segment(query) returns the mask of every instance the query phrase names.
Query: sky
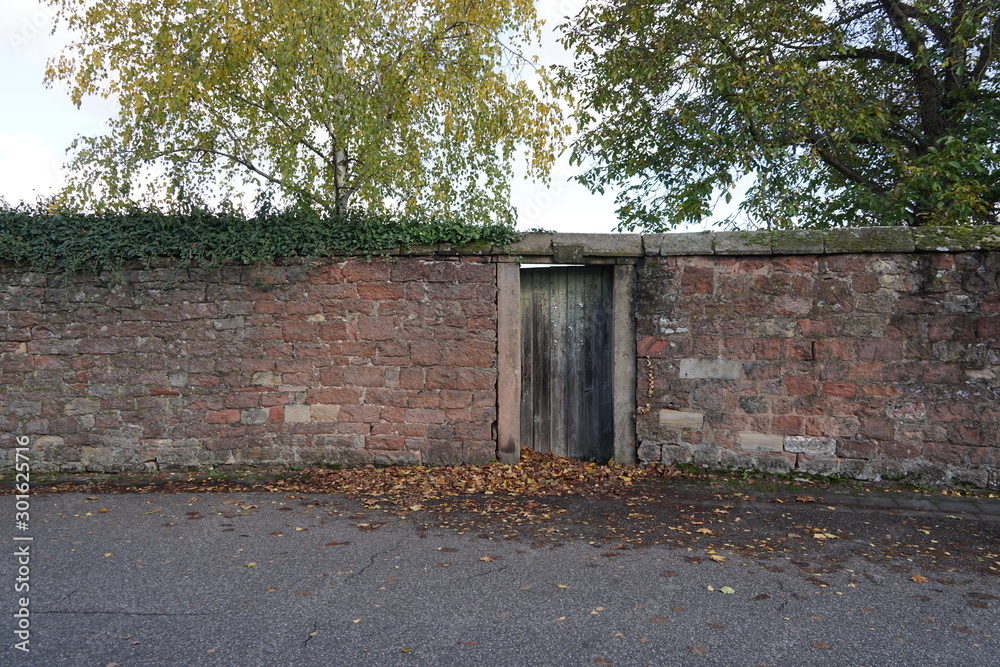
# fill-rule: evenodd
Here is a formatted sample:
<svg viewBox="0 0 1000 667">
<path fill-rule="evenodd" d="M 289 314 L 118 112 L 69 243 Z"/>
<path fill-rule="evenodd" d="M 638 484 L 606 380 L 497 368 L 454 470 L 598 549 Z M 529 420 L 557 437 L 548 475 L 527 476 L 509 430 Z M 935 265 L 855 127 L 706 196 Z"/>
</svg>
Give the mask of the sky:
<svg viewBox="0 0 1000 667">
<path fill-rule="evenodd" d="M 4 93 L 0 108 L 0 195 L 11 205 L 57 192 L 63 182 L 63 165 L 67 149 L 76 137 L 98 135 L 103 125 L 114 113 L 113 103 L 98 99 L 86 99 L 79 110 L 73 105 L 66 90 L 60 87 L 48 89 L 42 84 L 47 60 L 58 53 L 65 39 L 64 34 L 51 35 L 52 12 L 36 0 L 1 0 L 0 5 L 0 88 Z M 604 233 L 614 231 L 617 224 L 613 194 L 595 195 L 571 179 L 578 169 L 569 165 L 565 154 L 556 164 L 548 187 L 518 178 L 513 187 L 512 202 L 519 211 L 519 229 L 540 228 L 560 232 Z M 558 44 L 554 26 L 579 11 L 583 0 L 540 0 L 538 10 L 547 27 L 539 54 L 543 64 L 566 64 L 571 60 Z"/>
</svg>

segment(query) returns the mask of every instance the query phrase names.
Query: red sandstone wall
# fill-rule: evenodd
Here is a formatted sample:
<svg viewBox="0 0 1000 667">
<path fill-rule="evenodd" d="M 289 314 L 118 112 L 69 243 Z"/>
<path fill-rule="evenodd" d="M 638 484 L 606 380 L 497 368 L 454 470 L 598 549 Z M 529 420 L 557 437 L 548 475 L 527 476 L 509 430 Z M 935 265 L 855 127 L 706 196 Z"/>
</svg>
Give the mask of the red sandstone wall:
<svg viewBox="0 0 1000 667">
<path fill-rule="evenodd" d="M 637 420 L 640 459 L 829 474 L 865 479 L 905 477 L 1000 486 L 1000 253 L 928 253 L 765 257 L 648 257 L 639 270 L 636 308 L 638 352 L 637 393 L 641 414 Z M 652 363 L 653 395 L 650 401 L 646 355 Z"/>
<path fill-rule="evenodd" d="M 169 267 L 127 272 L 114 288 L 76 277 L 63 284 L 57 277 L 0 266 L 0 467 L 11 467 L 15 436 L 29 436 L 37 470 L 130 470 L 259 464 L 480 463 L 496 455 L 497 289 L 494 258 L 440 256 L 178 273 Z M 1000 487 L 1000 252 L 938 252 L 936 238 L 924 252 L 805 255 L 735 255 L 732 245 L 762 251 L 741 234 L 663 236 L 534 236 L 512 252 L 531 258 L 558 258 L 559 243 L 573 243 L 574 257 L 629 257 L 636 261 L 637 429 L 639 459 L 876 479 L 905 477 Z M 838 253 L 836 235 L 817 244 Z M 807 232 L 798 242 L 816 242 Z"/>
<path fill-rule="evenodd" d="M 364 260 L 258 269 L 229 267 L 217 272 L 162 269 L 127 272 L 123 283 L 109 289 L 90 279 L 61 285 L 58 278 L 6 268 L 0 270 L 0 433 L 5 433 L 2 463 L 10 466 L 15 434 L 30 436 L 36 470 L 132 470 L 242 464 L 482 463 L 495 456 L 496 382 L 496 271 L 489 259 L 468 258 Z"/>
</svg>

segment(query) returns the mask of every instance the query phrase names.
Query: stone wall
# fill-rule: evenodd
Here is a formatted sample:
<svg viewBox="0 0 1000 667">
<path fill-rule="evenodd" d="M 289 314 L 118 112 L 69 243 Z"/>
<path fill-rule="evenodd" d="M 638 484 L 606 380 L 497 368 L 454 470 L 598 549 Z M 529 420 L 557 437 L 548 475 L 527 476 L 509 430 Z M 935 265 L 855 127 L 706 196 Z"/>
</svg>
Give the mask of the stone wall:
<svg viewBox="0 0 1000 667">
<path fill-rule="evenodd" d="M 65 283 L 57 276 L 0 267 L 0 433 L 30 436 L 35 470 L 100 471 L 166 469 L 235 465 L 481 463 L 495 456 L 496 380 L 496 269 L 488 258 L 449 256 L 297 264 L 260 269 L 229 267 L 216 271 L 178 271 L 165 262 L 153 270 L 125 272 L 124 281 L 110 288 L 94 278 L 74 276 Z M 10 467 L 14 437 L 3 437 L 0 465 Z"/>
<path fill-rule="evenodd" d="M 979 244 L 919 235 L 905 229 L 796 234 L 780 238 L 770 235 L 694 235 L 645 237 L 645 260 L 639 268 L 636 304 L 638 421 L 639 459 L 786 472 L 800 471 L 869 480 L 887 478 L 1000 487 L 1000 253 L 975 249 Z"/>
<path fill-rule="evenodd" d="M 37 471 L 177 469 L 228 465 L 316 465 L 481 463 L 498 455 L 498 429 L 509 436 L 500 455 L 516 458 L 518 426 L 498 403 L 498 379 L 503 373 L 504 400 L 516 407 L 520 368 L 513 353 L 498 361 L 498 349 L 519 350 L 516 330 L 498 331 L 498 268 L 524 262 L 616 264 L 616 326 L 636 326 L 614 353 L 629 380 L 614 389 L 628 428 L 616 428 L 616 458 L 830 474 L 862 479 L 899 478 L 1000 487 L 1000 228 L 941 230 L 887 228 L 867 230 L 645 235 L 534 234 L 507 249 L 423 249 L 418 256 L 180 272 L 166 261 L 147 271 L 126 271 L 123 281 L 106 285 L 95 277 L 58 277 L 0 265 L 0 467 L 10 468 L 15 436 L 29 436 Z M 503 271 L 507 321 L 517 322 L 517 271 Z M 635 404 L 635 443 L 628 414 Z"/>
</svg>

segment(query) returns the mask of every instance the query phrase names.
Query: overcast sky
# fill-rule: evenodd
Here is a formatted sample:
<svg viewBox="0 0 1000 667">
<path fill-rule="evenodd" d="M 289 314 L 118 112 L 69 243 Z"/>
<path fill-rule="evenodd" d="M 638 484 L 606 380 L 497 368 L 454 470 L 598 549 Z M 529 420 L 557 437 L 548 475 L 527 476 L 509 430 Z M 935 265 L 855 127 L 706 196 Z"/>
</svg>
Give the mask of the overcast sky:
<svg viewBox="0 0 1000 667">
<path fill-rule="evenodd" d="M 97 99 L 86 99 L 80 109 L 73 106 L 64 88 L 46 89 L 42 83 L 47 59 L 57 53 L 64 38 L 60 35 L 52 36 L 50 11 L 35 0 L 0 0 L 0 88 L 4 93 L 0 109 L 0 195 L 12 204 L 50 194 L 62 184 L 62 166 L 69 144 L 79 135 L 99 134 L 103 124 L 114 112 L 113 104 Z M 514 186 L 514 203 L 519 212 L 519 228 L 524 229 L 539 227 L 562 232 L 611 232 L 616 226 L 613 197 L 593 195 L 570 179 L 576 171 L 563 158 L 556 166 L 550 188 L 520 180 Z M 551 30 L 565 16 L 576 14 L 582 4 L 581 0 L 540 0 L 539 11 L 549 27 L 541 54 L 544 64 L 568 61 Z"/>
</svg>

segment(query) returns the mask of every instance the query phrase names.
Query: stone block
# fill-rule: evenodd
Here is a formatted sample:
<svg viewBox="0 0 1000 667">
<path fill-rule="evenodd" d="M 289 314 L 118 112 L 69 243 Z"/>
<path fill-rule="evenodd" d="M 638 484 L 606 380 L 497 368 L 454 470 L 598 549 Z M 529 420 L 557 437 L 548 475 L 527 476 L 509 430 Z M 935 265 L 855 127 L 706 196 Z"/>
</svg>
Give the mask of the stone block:
<svg viewBox="0 0 1000 667">
<path fill-rule="evenodd" d="M 790 472 L 794 466 L 796 458 L 793 454 L 780 453 L 746 452 L 738 450 L 723 449 L 721 457 L 721 464 L 727 468 L 750 469 L 773 474 L 782 474 Z"/>
<path fill-rule="evenodd" d="M 553 254 L 552 245 L 554 235 L 549 233 L 529 233 L 524 235 L 520 241 L 504 246 L 503 251 L 510 255 L 549 256 Z"/>
<path fill-rule="evenodd" d="M 861 439 L 844 439 L 837 442 L 836 455 L 843 458 L 863 460 L 875 458 L 878 450 L 878 445 L 873 440 Z"/>
<path fill-rule="evenodd" d="M 770 233 L 772 250 L 775 255 L 816 254 L 822 254 L 824 250 L 824 232 L 820 230 L 806 230 L 778 230 Z"/>
<path fill-rule="evenodd" d="M 875 228 L 851 228 L 830 230 L 826 232 L 824 240 L 824 253 L 828 254 L 881 253 L 905 253 L 914 251 L 914 240 L 910 228 L 902 227 L 877 227 Z"/>
<path fill-rule="evenodd" d="M 680 364 L 680 377 L 687 379 L 737 379 L 742 376 L 743 368 L 742 362 L 738 360 L 720 359 L 681 359 Z"/>
<path fill-rule="evenodd" d="M 242 417 L 240 410 L 234 409 L 227 409 L 223 410 L 216 410 L 207 412 L 204 421 L 209 424 L 233 424 L 241 421 Z"/>
<path fill-rule="evenodd" d="M 659 423 L 661 427 L 694 430 L 699 430 L 703 427 L 704 417 L 703 413 L 689 412 L 666 409 L 661 409 L 659 413 Z"/>
<path fill-rule="evenodd" d="M 661 462 L 666 464 L 679 463 L 689 463 L 693 458 L 691 450 L 691 445 L 685 444 L 666 444 L 661 447 Z"/>
<path fill-rule="evenodd" d="M 59 436 L 46 435 L 38 437 L 34 442 L 34 445 L 39 448 L 63 446 L 65 442 L 64 438 Z"/>
<path fill-rule="evenodd" d="M 406 450 L 373 451 L 373 462 L 375 466 L 384 467 L 398 465 L 418 465 L 421 463 L 420 458 L 420 453 Z"/>
<path fill-rule="evenodd" d="M 714 253 L 713 247 L 714 243 L 714 232 L 696 232 L 694 233 L 675 233 L 659 235 L 647 235 L 646 240 L 646 255 L 674 256 L 695 255 L 710 255 Z"/>
<path fill-rule="evenodd" d="M 90 472 L 106 472 L 113 470 L 114 451 L 109 447 L 93 447 L 85 446 L 81 448 L 80 460 L 85 469 Z"/>
<path fill-rule="evenodd" d="M 269 423 L 270 415 L 270 410 L 267 408 L 253 408 L 241 410 L 241 414 L 240 423 L 247 425 L 256 425 Z"/>
<path fill-rule="evenodd" d="M 799 454 L 796 463 L 796 468 L 801 471 L 813 474 L 824 475 L 831 475 L 839 473 L 841 469 L 841 459 L 831 456 Z"/>
<path fill-rule="evenodd" d="M 766 413 L 769 408 L 769 401 L 767 397 L 763 396 L 741 396 L 736 400 L 741 409 L 748 414 L 757 414 Z"/>
<path fill-rule="evenodd" d="M 252 385 L 280 387 L 282 384 L 282 378 L 280 374 L 275 373 L 267 371 L 269 372 L 258 372 L 253 374 L 252 379 Z"/>
<path fill-rule="evenodd" d="M 711 467 L 720 465 L 722 449 L 716 445 L 708 444 L 704 444 L 691 447 L 691 454 L 693 463 Z"/>
<path fill-rule="evenodd" d="M 586 255 L 585 253 L 586 249 L 584 245 L 580 244 L 557 243 L 553 241 L 553 262 L 560 264 L 578 264 L 583 262 Z"/>
<path fill-rule="evenodd" d="M 314 444 L 319 447 L 332 450 L 347 450 L 354 449 L 359 450 L 364 448 L 364 440 L 362 436 L 358 435 L 330 435 L 324 434 L 315 436 Z"/>
<path fill-rule="evenodd" d="M 836 452 L 837 442 L 836 438 L 789 435 L 784 437 L 784 450 L 787 452 L 800 453 L 817 456 L 834 456 Z"/>
<path fill-rule="evenodd" d="M 196 467 L 202 463 L 198 451 L 190 448 L 168 447 L 156 449 L 155 455 L 157 465 L 162 469 L 187 468 L 192 468 Z"/>
<path fill-rule="evenodd" d="M 771 238 L 769 232 L 741 231 L 732 231 L 730 232 L 719 232 L 715 234 L 714 243 L 714 254 L 719 255 L 772 255 Z"/>
<path fill-rule="evenodd" d="M 64 413 L 68 416 L 73 416 L 96 413 L 100 410 L 101 405 L 99 401 L 93 399 L 81 398 L 77 398 L 68 402 L 64 409 Z"/>
<path fill-rule="evenodd" d="M 16 400 L 7 402 L 2 406 L 4 412 L 9 415 L 13 415 L 19 417 L 38 417 L 41 413 L 41 403 L 36 401 L 20 401 Z M 76 399 L 79 400 L 89 400 L 87 399 Z"/>
<path fill-rule="evenodd" d="M 666 234 L 645 234 L 641 236 L 644 255 L 649 256 L 658 256 Z"/>
<path fill-rule="evenodd" d="M 958 252 L 1000 248 L 1000 227 L 995 226 L 967 227 L 922 227 L 912 228 L 911 232 L 914 240 L 915 250 L 920 251 Z"/>
<path fill-rule="evenodd" d="M 740 433 L 738 436 L 738 443 L 740 448 L 744 450 L 760 452 L 780 452 L 784 451 L 784 436 L 778 435 L 754 433 Z"/>
<path fill-rule="evenodd" d="M 467 442 L 463 444 L 463 452 L 462 456 L 465 463 L 472 465 L 483 465 L 495 459 L 497 454 L 495 442 Z"/>
<path fill-rule="evenodd" d="M 289 405 L 284 407 L 284 421 L 287 423 L 305 423 L 311 421 L 311 406 L 305 405 Z"/>
<path fill-rule="evenodd" d="M 552 241 L 553 251 L 558 262 L 563 260 L 559 259 L 560 248 L 578 248 L 582 257 L 640 257 L 643 253 L 642 235 L 636 234 L 591 234 L 561 233 L 553 236 Z"/>
<path fill-rule="evenodd" d="M 662 453 L 660 443 L 643 442 L 639 446 L 637 452 L 637 458 L 640 463 L 655 462 L 660 462 Z"/>
<path fill-rule="evenodd" d="M 324 446 L 320 448 L 317 457 L 317 463 L 329 466 L 336 466 L 357 467 L 373 463 L 373 457 L 371 453 L 363 449 L 352 447 L 346 447 Z"/>
<path fill-rule="evenodd" d="M 777 474 L 785 474 L 789 472 L 793 469 L 796 462 L 796 455 L 784 453 L 763 453 L 757 456 L 757 460 L 756 469 L 766 473 Z"/>
</svg>

